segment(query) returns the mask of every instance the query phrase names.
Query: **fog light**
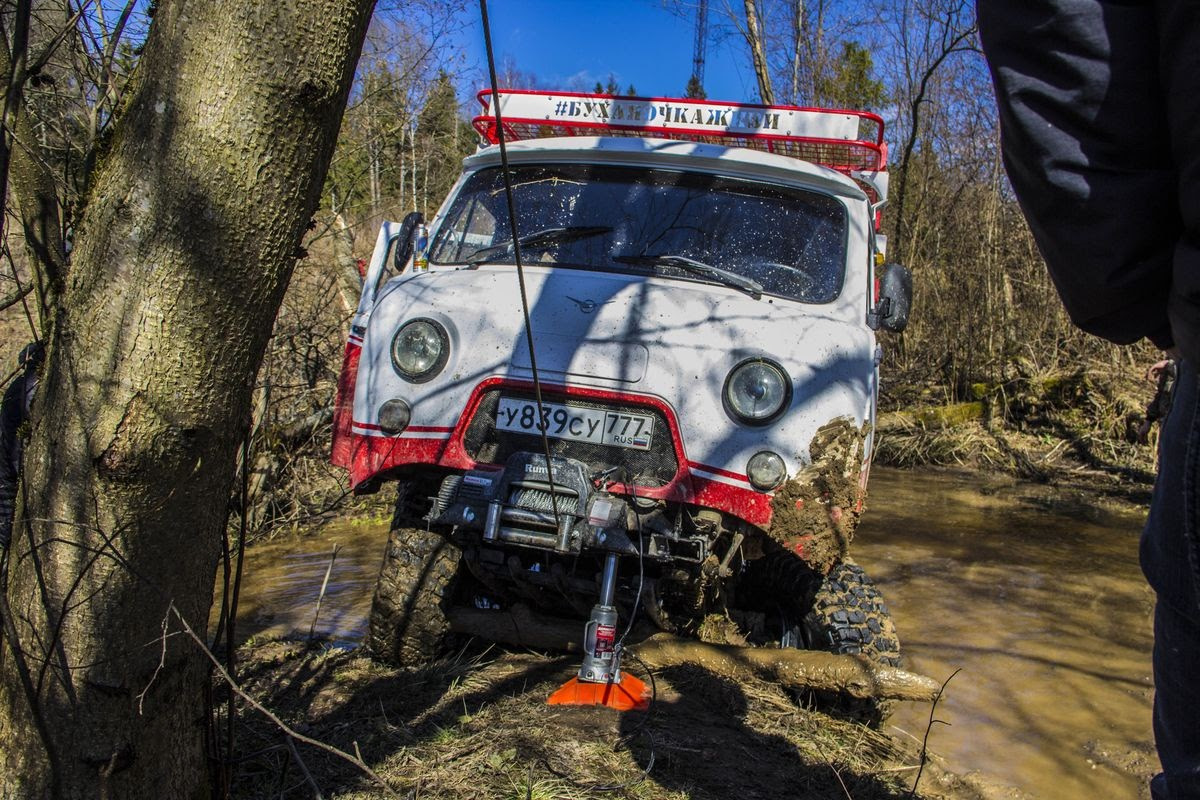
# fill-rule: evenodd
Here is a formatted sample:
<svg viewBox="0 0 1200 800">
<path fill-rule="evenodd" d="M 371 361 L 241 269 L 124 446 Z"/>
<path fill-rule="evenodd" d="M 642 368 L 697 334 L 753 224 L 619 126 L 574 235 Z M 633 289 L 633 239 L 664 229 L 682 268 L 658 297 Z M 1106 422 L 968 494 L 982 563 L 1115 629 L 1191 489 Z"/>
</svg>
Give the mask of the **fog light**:
<svg viewBox="0 0 1200 800">
<path fill-rule="evenodd" d="M 408 404 L 402 399 L 392 399 L 387 401 L 381 406 L 378 416 L 378 424 L 382 431 L 390 435 L 395 435 L 405 431 L 411 419 L 411 410 Z"/>
<path fill-rule="evenodd" d="M 783 460 L 778 454 L 767 451 L 763 451 L 756 454 L 749 459 L 747 466 L 747 474 L 750 484 L 760 491 L 770 491 L 779 487 L 786 478 L 786 467 Z"/>
</svg>

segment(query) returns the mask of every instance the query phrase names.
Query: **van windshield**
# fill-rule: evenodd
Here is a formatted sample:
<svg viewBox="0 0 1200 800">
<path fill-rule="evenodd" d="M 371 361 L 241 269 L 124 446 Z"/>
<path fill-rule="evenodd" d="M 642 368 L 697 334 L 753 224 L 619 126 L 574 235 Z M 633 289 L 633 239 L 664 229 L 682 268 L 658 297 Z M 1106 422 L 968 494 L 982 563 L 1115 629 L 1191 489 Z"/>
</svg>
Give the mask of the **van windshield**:
<svg viewBox="0 0 1200 800">
<path fill-rule="evenodd" d="M 847 234 L 846 208 L 833 197 L 812 191 L 707 174 L 605 165 L 520 165 L 511 169 L 522 263 L 654 275 L 686 280 L 713 282 L 810 303 L 826 303 L 836 298 L 842 287 Z M 430 247 L 430 263 L 444 265 L 515 263 L 501 169 L 488 167 L 472 174 L 458 192 Z"/>
</svg>

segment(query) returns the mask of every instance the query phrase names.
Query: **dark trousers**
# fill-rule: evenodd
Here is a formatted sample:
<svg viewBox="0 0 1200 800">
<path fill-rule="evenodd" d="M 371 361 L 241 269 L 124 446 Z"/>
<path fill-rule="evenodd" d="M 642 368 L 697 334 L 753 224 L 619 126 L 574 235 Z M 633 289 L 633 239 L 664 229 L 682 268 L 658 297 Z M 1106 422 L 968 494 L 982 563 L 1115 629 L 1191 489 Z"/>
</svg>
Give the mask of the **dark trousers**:
<svg viewBox="0 0 1200 800">
<path fill-rule="evenodd" d="M 25 390 L 26 382 L 21 375 L 12 381 L 0 402 L 0 548 L 7 548 L 10 542 L 20 469 L 21 447 L 18 429 L 25 417 Z"/>
<path fill-rule="evenodd" d="M 1200 398 L 1196 367 L 1184 360 L 1180 365 L 1174 400 L 1160 439 L 1160 466 L 1149 516 L 1142 538 L 1140 554 L 1143 571 L 1157 594 L 1153 661 L 1155 685 L 1154 730 L 1163 772 L 1151 782 L 1153 800 L 1200 800 L 1200 605 L 1197 586 L 1200 546 Z"/>
</svg>

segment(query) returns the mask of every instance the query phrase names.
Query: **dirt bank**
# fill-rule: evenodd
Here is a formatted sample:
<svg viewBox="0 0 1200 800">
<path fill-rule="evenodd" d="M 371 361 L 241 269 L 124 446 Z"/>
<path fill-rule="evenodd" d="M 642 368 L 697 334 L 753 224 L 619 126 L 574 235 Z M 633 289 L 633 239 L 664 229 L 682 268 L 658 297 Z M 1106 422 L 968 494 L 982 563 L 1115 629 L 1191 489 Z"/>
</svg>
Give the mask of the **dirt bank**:
<svg viewBox="0 0 1200 800">
<path fill-rule="evenodd" d="M 545 697 L 578 667 L 573 660 L 493 649 L 414 673 L 385 668 L 354 652 L 270 642 L 243 647 L 240 674 L 245 688 L 297 731 L 352 753 L 358 749 L 366 763 L 402 798 L 790 798 L 871 800 L 908 797 L 956 800 L 998 796 L 942 771 L 934 761 L 925 767 L 916 795 L 908 794 L 917 775 L 918 745 L 896 742 L 874 731 L 803 708 L 777 687 L 763 683 L 735 683 L 693 667 L 666 670 L 655 676 L 656 698 L 649 713 L 546 706 Z M 242 707 L 236 738 L 241 759 L 232 796 L 242 798 L 277 796 L 312 797 L 317 787 L 325 797 L 371 798 L 388 796 L 353 766 L 311 746 L 296 744 L 303 768 L 291 757 L 280 729 L 257 711 Z"/>
<path fill-rule="evenodd" d="M 956 416 L 959 406 L 917 407 L 909 411 L 882 414 L 879 419 L 874 463 L 899 468 L 949 467 L 976 473 L 989 482 L 1010 484 L 1019 481 L 1046 485 L 1062 495 L 1143 507 L 1149 503 L 1156 466 L 1157 426 L 1146 443 L 1098 431 L 1077 421 L 1021 422 L 986 416 Z"/>
</svg>

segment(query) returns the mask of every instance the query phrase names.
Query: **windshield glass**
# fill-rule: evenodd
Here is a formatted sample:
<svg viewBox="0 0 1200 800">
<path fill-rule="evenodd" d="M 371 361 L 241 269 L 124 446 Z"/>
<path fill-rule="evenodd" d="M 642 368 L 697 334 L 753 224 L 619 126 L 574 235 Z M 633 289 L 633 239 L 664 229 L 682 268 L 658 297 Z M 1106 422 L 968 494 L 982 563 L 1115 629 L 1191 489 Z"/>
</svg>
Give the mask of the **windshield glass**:
<svg viewBox="0 0 1200 800">
<path fill-rule="evenodd" d="M 522 165 L 511 169 L 522 263 L 656 275 L 734 285 L 739 277 L 764 293 L 806 302 L 823 303 L 835 299 L 841 290 L 846 242 L 846 212 L 835 198 L 811 191 L 705 174 L 616 166 L 612 165 Z M 432 264 L 513 263 L 512 241 L 501 170 L 492 167 L 472 174 L 454 200 L 431 245 L 429 259 Z M 706 273 L 693 264 L 715 268 Z"/>
</svg>

